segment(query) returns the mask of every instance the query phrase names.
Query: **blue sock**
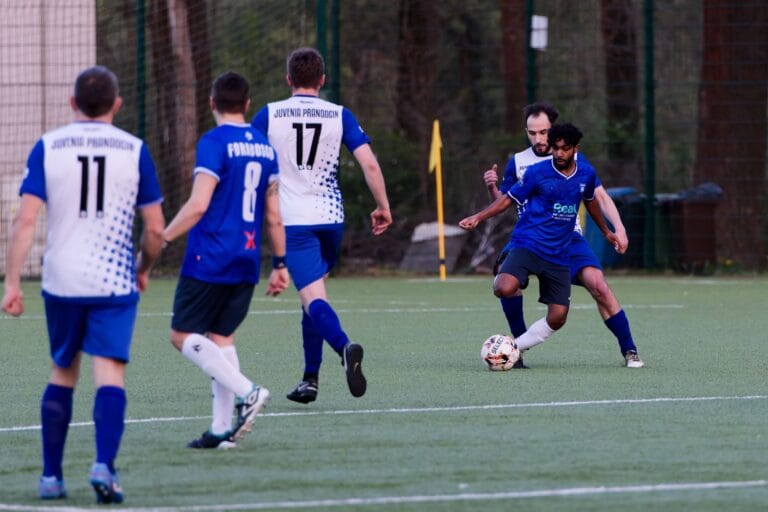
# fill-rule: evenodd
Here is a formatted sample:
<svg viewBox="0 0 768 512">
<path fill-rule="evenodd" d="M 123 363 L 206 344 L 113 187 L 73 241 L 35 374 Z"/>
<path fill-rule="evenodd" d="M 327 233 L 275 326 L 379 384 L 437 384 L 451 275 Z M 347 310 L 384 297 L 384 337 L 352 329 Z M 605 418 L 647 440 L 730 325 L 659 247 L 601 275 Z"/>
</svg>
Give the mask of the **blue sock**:
<svg viewBox="0 0 768 512">
<path fill-rule="evenodd" d="M 72 416 L 73 388 L 61 386 L 49 383 L 44 391 L 41 402 L 42 445 L 43 453 L 43 476 L 56 476 L 60 481 L 63 477 L 62 465 L 64 449 L 69 425 Z"/>
<path fill-rule="evenodd" d="M 344 347 L 349 341 L 348 337 L 342 329 L 337 315 L 329 303 L 321 299 L 317 299 L 309 304 L 308 313 L 317 332 L 323 339 L 327 340 L 333 349 L 341 355 Z"/>
<path fill-rule="evenodd" d="M 323 338 L 315 328 L 311 319 L 302 308 L 302 332 L 305 366 L 303 380 L 313 379 L 317 381 L 322 360 Z"/>
<path fill-rule="evenodd" d="M 500 298 L 500 302 L 513 336 L 517 338 L 526 332 L 527 328 L 525 324 L 523 310 L 523 295 L 519 296 L 505 297 Z"/>
<path fill-rule="evenodd" d="M 95 424 L 96 456 L 96 462 L 107 464 L 111 472 L 115 472 L 114 463 L 120 444 L 124 428 L 124 418 L 126 406 L 126 395 L 124 389 L 113 386 L 103 386 L 97 389 L 93 411 L 93 419 Z"/>
<path fill-rule="evenodd" d="M 629 351 L 637 352 L 637 349 L 633 341 L 628 320 L 623 309 L 616 314 L 605 321 L 606 327 L 614 334 L 617 339 L 622 355 L 626 354 Z"/>
</svg>

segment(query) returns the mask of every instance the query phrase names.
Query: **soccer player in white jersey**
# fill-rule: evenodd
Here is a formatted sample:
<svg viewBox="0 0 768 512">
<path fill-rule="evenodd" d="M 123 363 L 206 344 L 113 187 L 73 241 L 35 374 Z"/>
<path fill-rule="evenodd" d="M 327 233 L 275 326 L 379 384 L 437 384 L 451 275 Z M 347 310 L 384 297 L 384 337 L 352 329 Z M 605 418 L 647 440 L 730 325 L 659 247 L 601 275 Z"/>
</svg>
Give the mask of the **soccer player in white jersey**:
<svg viewBox="0 0 768 512">
<path fill-rule="evenodd" d="M 20 282 L 21 269 L 33 242 L 35 220 L 42 205 L 46 204 L 47 230 L 42 272 L 42 290 L 49 336 L 52 371 L 41 402 L 43 472 L 37 487 L 41 499 L 66 498 L 62 467 L 64 447 L 72 414 L 73 391 L 78 381 L 82 352 L 91 355 L 95 393 L 93 409 L 96 455 L 88 477 L 100 503 L 119 503 L 124 500 L 115 465 L 123 430 L 126 405 L 125 372 L 137 310 L 138 294 L 147 288 L 150 268 L 161 250 L 164 221 L 160 203 L 162 199 L 152 157 L 143 141 L 111 124 L 122 103 L 115 74 L 100 65 L 80 72 L 70 102 L 76 121 L 44 134 L 31 151 L 20 190 L 21 204 L 14 219 L 7 248 L 7 262 L 2 310 L 17 317 L 23 313 L 24 305 Z M 134 262 L 133 230 L 135 210 L 139 210 L 143 223 L 138 262 Z"/>
<path fill-rule="evenodd" d="M 570 248 L 570 260 L 571 282 L 586 288 L 595 301 L 600 315 L 606 326 L 616 337 L 626 368 L 640 368 L 644 366 L 633 339 L 626 314 L 608 284 L 599 261 L 582 235 L 580 223 L 576 222 Z M 494 200 L 508 191 L 511 186 L 522 178 L 530 165 L 553 158 L 547 138 L 548 131 L 559 115 L 556 109 L 547 102 L 538 102 L 526 106 L 523 111 L 530 146 L 524 151 L 514 154 L 507 164 L 500 190 L 497 186 L 498 177 L 495 165 L 483 175 L 490 197 Z M 598 180 L 595 196 L 603 213 L 613 225 L 619 244 L 618 253 L 624 253 L 628 245 L 627 235 L 618 211 L 612 199 Z M 511 330 L 515 338 L 526 331 L 523 313 L 523 303 L 522 292 L 510 297 L 501 297 L 500 301 Z M 501 252 L 497 261 L 502 262 L 509 248 L 508 244 Z M 580 153 L 575 157 L 586 162 L 584 155 Z M 522 367 L 522 362 L 518 362 L 518 367 Z"/>
<path fill-rule="evenodd" d="M 376 208 L 371 214 L 373 235 L 381 235 L 392 222 L 383 175 L 366 135 L 351 112 L 342 106 L 320 99 L 318 94 L 325 81 L 323 57 L 313 48 L 298 48 L 287 59 L 287 81 L 292 90 L 292 96 L 285 100 L 268 104 L 257 113 L 252 122 L 255 128 L 268 136 L 269 141 L 278 153 L 280 169 L 280 206 L 286 228 L 287 248 L 287 264 L 302 304 L 302 329 L 305 363 L 303 380 L 286 396 L 291 400 L 306 404 L 316 399 L 324 338 L 341 357 L 350 391 L 357 398 L 365 393 L 367 385 L 362 369 L 363 347 L 351 341 L 342 328 L 338 316 L 328 301 L 324 278 L 336 263 L 344 227 L 344 211 L 338 180 L 340 146 L 342 142 L 355 157 L 362 168 L 367 183 L 376 203 Z"/>
<path fill-rule="evenodd" d="M 240 372 L 238 356 L 234 344 L 234 332 L 247 315 L 255 286 L 259 280 L 261 261 L 260 247 L 262 219 L 266 219 L 267 235 L 272 246 L 273 268 L 266 291 L 267 295 L 277 295 L 288 287 L 289 278 L 285 263 L 285 234 L 280 216 L 278 196 L 278 164 L 275 152 L 263 135 L 247 124 L 244 117 L 250 105 L 248 82 L 235 72 L 225 72 L 214 81 L 209 101 L 217 126 L 203 135 L 198 143 L 191 195 L 164 231 L 164 239 L 168 244 L 189 231 L 185 255 L 175 295 L 170 338 L 174 347 L 212 379 L 212 403 L 213 417 L 210 429 L 187 445 L 192 448 L 230 448 L 250 429 L 255 418 L 269 399 L 269 390 L 255 384 Z M 232 412 L 238 398 L 238 421 L 232 428 Z"/>
<path fill-rule="evenodd" d="M 512 297 L 527 286 L 530 274 L 537 275 L 539 280 L 539 301 L 547 305 L 547 315 L 534 323 L 516 340 L 520 351 L 526 350 L 542 342 L 565 324 L 570 303 L 570 290 L 571 284 L 569 264 L 571 237 L 581 201 L 612 247 L 618 248 L 618 239 L 607 227 L 594 193 L 599 182 L 593 167 L 575 157 L 582 134 L 573 124 L 552 125 L 548 132 L 548 142 L 552 149 L 552 158 L 530 166 L 524 176 L 485 209 L 460 221 L 459 225 L 465 229 L 474 229 L 479 223 L 504 211 L 514 203 L 518 205 L 519 217 L 510 239 L 510 250 L 502 263 L 494 280 L 494 294 L 498 297 Z"/>
</svg>

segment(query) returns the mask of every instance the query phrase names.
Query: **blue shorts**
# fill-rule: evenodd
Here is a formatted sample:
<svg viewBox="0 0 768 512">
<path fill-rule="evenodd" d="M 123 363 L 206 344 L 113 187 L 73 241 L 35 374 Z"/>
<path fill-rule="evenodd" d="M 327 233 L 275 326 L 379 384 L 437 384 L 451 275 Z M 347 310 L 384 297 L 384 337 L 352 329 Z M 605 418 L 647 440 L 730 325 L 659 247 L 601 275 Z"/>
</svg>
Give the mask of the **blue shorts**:
<svg viewBox="0 0 768 512">
<path fill-rule="evenodd" d="M 100 356 L 125 362 L 129 361 L 130 348 L 137 311 L 137 302 L 113 304 L 114 303 L 84 304 L 44 295 L 44 301 L 49 338 L 51 358 L 58 367 L 68 369 L 77 353 L 81 351 L 93 356 Z"/>
<path fill-rule="evenodd" d="M 310 226 L 286 226 L 286 263 L 295 287 L 300 290 L 321 278 L 331 270 L 337 264 L 344 227 L 344 223 Z"/>
<path fill-rule="evenodd" d="M 240 284 L 231 284 L 209 283 L 185 276 L 181 276 L 176 287 L 171 324 L 172 329 L 181 332 L 203 334 L 211 333 L 223 336 L 231 336 L 247 315 L 254 291 L 255 285 L 246 283 Z"/>
<path fill-rule="evenodd" d="M 574 232 L 569 248 L 569 262 L 571 283 L 576 285 L 583 286 L 578 276 L 579 272 L 586 267 L 593 267 L 602 270 L 599 260 L 592 250 L 586 239 L 578 233 Z"/>
<path fill-rule="evenodd" d="M 571 286 L 568 267 L 563 265 L 557 265 L 541 258 L 530 250 L 522 248 L 511 248 L 499 269 L 499 273 L 512 274 L 521 284 L 521 288 L 526 288 L 529 277 L 532 273 L 539 278 L 539 302 L 546 304 L 556 304 L 566 306 L 570 306 L 570 298 Z"/>
</svg>

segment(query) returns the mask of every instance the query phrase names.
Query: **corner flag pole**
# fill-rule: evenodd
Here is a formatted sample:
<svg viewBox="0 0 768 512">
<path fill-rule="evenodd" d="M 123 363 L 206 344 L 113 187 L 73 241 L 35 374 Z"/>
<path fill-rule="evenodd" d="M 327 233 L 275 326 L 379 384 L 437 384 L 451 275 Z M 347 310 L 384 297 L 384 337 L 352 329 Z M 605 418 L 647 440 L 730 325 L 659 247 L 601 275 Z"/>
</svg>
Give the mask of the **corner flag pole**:
<svg viewBox="0 0 768 512">
<path fill-rule="evenodd" d="M 439 127 L 439 122 L 436 118 L 433 123 L 433 129 L 429 160 L 429 172 L 431 173 L 436 170 L 436 191 L 438 234 L 439 260 L 439 273 L 441 282 L 446 280 L 444 227 L 442 177 L 441 154 L 442 144 Z"/>
</svg>

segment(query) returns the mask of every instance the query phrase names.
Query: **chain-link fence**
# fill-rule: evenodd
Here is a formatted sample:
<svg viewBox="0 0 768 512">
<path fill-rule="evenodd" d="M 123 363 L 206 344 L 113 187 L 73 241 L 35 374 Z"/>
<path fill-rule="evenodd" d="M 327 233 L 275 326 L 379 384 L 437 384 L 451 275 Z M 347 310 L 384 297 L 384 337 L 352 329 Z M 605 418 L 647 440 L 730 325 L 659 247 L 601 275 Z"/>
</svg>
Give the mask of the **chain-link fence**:
<svg viewBox="0 0 768 512">
<path fill-rule="evenodd" d="M 630 234 L 631 253 L 618 261 L 605 256 L 607 264 L 653 267 L 670 266 L 689 272 L 766 266 L 766 93 L 768 86 L 768 4 L 760 1 L 544 0 L 349 1 L 263 0 L 44 1 L 26 4 L 0 0 L 3 159 L 0 168 L 0 251 L 3 255 L 26 155 L 41 133 L 68 120 L 67 96 L 78 70 L 99 62 L 117 73 L 125 105 L 115 123 L 146 139 L 158 166 L 169 219 L 188 196 L 197 137 L 214 124 L 206 102 L 213 77 L 230 68 L 250 79 L 254 108 L 291 94 L 285 83 L 285 56 L 297 46 L 320 46 L 327 58 L 328 85 L 323 93 L 351 108 L 370 135 L 386 176 L 396 224 L 379 240 L 367 235 L 367 214 L 374 206 L 355 161 L 344 151 L 341 164 L 348 228 L 342 261 L 346 269 L 364 265 L 398 267 L 417 223 L 434 220 L 434 178 L 426 172 L 432 119 L 440 118 L 444 149 L 443 159 L 446 219 L 451 224 L 488 203 L 481 173 L 495 162 L 502 168 L 509 154 L 525 148 L 521 108 L 532 99 L 546 99 L 559 108 L 562 120 L 573 122 L 585 132 L 582 148 L 616 198 Z M 466 271 L 480 236 L 470 237 L 456 268 Z M 513 214 L 496 223 L 495 250 L 514 225 Z M 547 45 L 534 50 L 528 45 L 531 14 L 538 16 L 535 37 Z M 35 273 L 41 252 L 37 247 L 27 273 Z M 165 255 L 162 264 L 175 267 L 179 253 Z M 724 193 L 707 195 L 716 189 L 699 186 L 712 181 Z"/>
</svg>

